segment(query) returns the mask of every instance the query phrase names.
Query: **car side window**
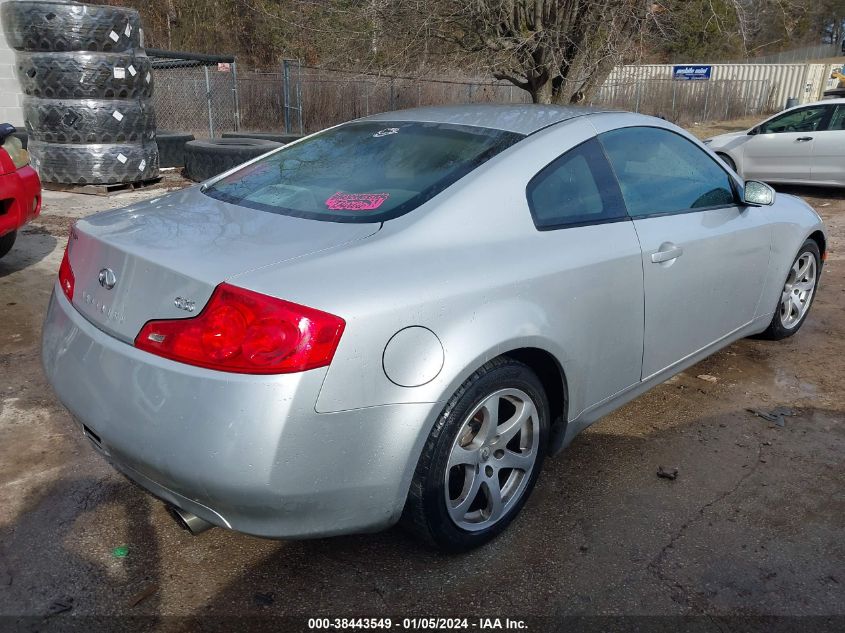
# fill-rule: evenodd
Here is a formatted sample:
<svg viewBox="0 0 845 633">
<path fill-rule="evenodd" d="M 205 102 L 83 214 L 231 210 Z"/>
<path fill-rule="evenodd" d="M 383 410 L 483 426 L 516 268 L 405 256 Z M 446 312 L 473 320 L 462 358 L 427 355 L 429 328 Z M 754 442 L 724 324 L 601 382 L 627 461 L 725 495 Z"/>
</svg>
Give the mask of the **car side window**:
<svg viewBox="0 0 845 633">
<path fill-rule="evenodd" d="M 598 141 L 593 138 L 570 150 L 545 167 L 529 182 L 526 192 L 529 205 L 535 225 L 540 230 L 607 222 L 627 218 L 626 211 L 616 182 Z"/>
<path fill-rule="evenodd" d="M 776 117 L 762 124 L 759 129 L 759 133 L 766 134 L 773 133 L 806 132 L 816 131 L 820 129 L 824 129 L 823 122 L 828 115 L 830 108 L 827 106 L 813 106 L 792 111 Z"/>
<path fill-rule="evenodd" d="M 686 212 L 736 204 L 736 198 L 730 176 L 708 153 L 684 137 L 666 129 L 650 127 L 627 127 L 603 133 L 599 137 L 618 181 L 630 216 L 637 217 Z"/>
<path fill-rule="evenodd" d="M 845 130 L 845 105 L 837 105 L 833 115 L 829 124 L 826 130 L 833 131 L 841 131 Z"/>
</svg>

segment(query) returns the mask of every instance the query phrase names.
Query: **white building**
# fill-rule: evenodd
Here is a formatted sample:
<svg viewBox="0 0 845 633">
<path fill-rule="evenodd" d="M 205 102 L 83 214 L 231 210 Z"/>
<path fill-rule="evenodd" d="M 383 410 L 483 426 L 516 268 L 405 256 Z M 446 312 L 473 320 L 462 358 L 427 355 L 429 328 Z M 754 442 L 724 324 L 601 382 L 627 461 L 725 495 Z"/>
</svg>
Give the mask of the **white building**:
<svg viewBox="0 0 845 633">
<path fill-rule="evenodd" d="M 21 106 L 22 100 L 22 93 L 14 72 L 15 56 L 14 51 L 10 49 L 0 27 L 0 123 L 11 123 L 23 130 L 23 115 Z"/>
</svg>

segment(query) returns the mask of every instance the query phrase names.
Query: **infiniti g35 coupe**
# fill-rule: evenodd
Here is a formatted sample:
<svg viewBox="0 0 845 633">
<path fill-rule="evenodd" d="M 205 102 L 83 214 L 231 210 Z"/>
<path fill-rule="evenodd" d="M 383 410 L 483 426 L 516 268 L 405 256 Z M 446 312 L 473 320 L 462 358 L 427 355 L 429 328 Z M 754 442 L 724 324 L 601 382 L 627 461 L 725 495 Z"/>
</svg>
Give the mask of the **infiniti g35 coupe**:
<svg viewBox="0 0 845 633">
<path fill-rule="evenodd" d="M 425 108 L 370 116 L 302 139 L 190 189 L 78 221 L 72 230 L 43 328 L 43 362 L 50 382 L 93 446 L 121 472 L 170 505 L 180 523 L 195 533 L 214 525 L 269 538 L 311 537 L 378 530 L 399 522 L 441 549 L 457 551 L 481 545 L 503 530 L 523 508 L 547 455 L 557 452 L 597 419 L 733 341 L 754 334 L 777 340 L 795 334 L 807 317 L 825 260 L 826 236 L 820 217 L 805 203 L 758 182 L 743 182 L 690 134 L 664 121 L 636 114 L 543 106 L 488 105 Z"/>
</svg>

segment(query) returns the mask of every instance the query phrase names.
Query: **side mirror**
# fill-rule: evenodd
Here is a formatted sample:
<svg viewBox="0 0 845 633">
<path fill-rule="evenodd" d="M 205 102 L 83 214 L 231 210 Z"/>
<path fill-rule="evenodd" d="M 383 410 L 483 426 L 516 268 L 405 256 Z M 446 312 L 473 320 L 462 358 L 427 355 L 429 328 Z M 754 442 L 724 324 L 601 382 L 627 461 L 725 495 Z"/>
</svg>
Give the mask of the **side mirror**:
<svg viewBox="0 0 845 633">
<path fill-rule="evenodd" d="M 748 131 L 747 135 L 751 136 L 756 135 L 760 133 L 760 129 L 759 126 L 755 126 Z"/>
<path fill-rule="evenodd" d="M 755 206 L 769 206 L 774 203 L 776 194 L 774 189 L 770 186 L 764 183 L 757 181 L 750 180 L 745 182 L 743 191 L 742 200 L 746 205 Z"/>
</svg>

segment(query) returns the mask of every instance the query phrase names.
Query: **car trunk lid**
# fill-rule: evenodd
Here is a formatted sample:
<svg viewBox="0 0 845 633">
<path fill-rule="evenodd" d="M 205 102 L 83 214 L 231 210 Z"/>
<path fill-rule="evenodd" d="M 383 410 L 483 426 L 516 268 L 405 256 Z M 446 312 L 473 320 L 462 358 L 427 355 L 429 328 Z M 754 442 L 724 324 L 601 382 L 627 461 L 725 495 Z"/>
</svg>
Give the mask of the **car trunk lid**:
<svg viewBox="0 0 845 633">
<path fill-rule="evenodd" d="M 241 207 L 210 198 L 195 187 L 123 209 L 95 215 L 78 221 L 72 233 L 68 256 L 75 280 L 73 305 L 90 321 L 100 329 L 126 342 L 132 342 L 143 325 L 151 319 L 188 318 L 199 313 L 218 284 L 236 275 L 367 238 L 381 229 L 378 223 L 339 223 L 309 220 Z"/>
</svg>

